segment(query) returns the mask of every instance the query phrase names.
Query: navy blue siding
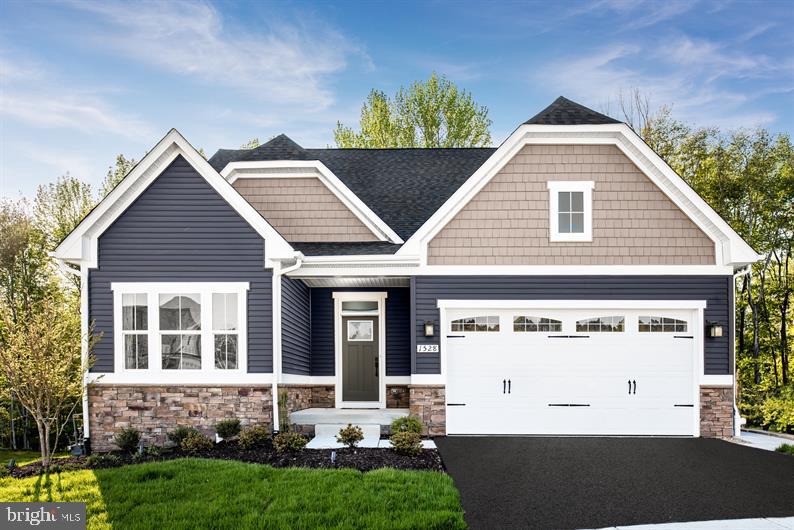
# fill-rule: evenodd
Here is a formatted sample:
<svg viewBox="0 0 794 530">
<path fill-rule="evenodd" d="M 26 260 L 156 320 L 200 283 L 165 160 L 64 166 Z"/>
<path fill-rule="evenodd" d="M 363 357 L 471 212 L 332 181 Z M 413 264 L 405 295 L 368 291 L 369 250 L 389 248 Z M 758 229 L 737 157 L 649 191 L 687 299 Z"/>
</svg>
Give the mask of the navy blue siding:
<svg viewBox="0 0 794 530">
<path fill-rule="evenodd" d="M 93 368 L 94 372 L 110 372 L 114 371 L 113 350 L 113 315 L 111 282 L 179 282 L 200 281 L 249 282 L 247 326 L 248 334 L 248 371 L 259 373 L 272 372 L 272 271 L 264 269 L 264 241 L 246 221 L 180 156 L 157 178 L 99 239 L 98 248 L 99 254 L 98 269 L 89 271 L 89 318 L 95 322 L 95 331 L 104 334 L 95 349 L 96 362 Z"/>
<path fill-rule="evenodd" d="M 328 376 L 335 375 L 334 366 L 335 362 L 334 341 L 334 305 L 332 295 L 334 291 L 386 291 L 388 295 L 386 301 L 386 376 L 401 376 L 410 375 L 411 349 L 410 326 L 410 290 L 406 288 L 368 288 L 364 289 L 330 288 L 312 288 L 311 293 L 311 338 L 312 351 L 311 376 Z"/>
<path fill-rule="evenodd" d="M 438 325 L 439 313 L 437 306 L 437 299 L 502 299 L 506 300 L 531 299 L 676 300 L 706 300 L 705 321 L 719 322 L 728 332 L 722 338 L 704 338 L 704 365 L 706 374 L 731 374 L 733 369 L 730 352 L 733 319 L 731 314 L 733 286 L 732 276 L 543 276 L 521 277 L 510 276 L 482 277 L 453 276 L 449 277 L 417 277 L 411 282 L 415 304 L 413 344 L 438 344 L 441 329 Z M 435 374 L 440 372 L 439 354 L 412 354 L 412 374 Z M 429 339 L 424 336 L 423 325 L 426 320 L 434 321 L 439 332 Z"/>
<path fill-rule="evenodd" d="M 300 280 L 296 280 L 286 277 L 282 277 L 282 371 L 289 374 L 306 375 L 311 375 L 311 320 L 310 289 Z"/>
</svg>

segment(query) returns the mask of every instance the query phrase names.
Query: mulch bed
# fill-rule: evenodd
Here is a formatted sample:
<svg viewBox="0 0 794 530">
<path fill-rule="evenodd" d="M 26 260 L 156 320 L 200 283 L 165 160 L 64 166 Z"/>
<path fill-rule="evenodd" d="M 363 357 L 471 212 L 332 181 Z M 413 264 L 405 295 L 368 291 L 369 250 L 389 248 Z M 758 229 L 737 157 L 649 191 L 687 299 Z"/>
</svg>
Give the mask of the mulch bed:
<svg viewBox="0 0 794 530">
<path fill-rule="evenodd" d="M 86 457 L 71 457 L 59 459 L 52 464 L 50 472 L 55 472 L 116 467 L 136 463 L 163 461 L 189 457 L 229 460 L 270 465 L 277 468 L 296 467 L 329 469 L 340 468 L 350 468 L 362 471 L 369 471 L 380 468 L 392 468 L 402 470 L 417 470 L 446 471 L 440 455 L 436 449 L 424 449 L 416 456 L 401 455 L 390 449 L 361 448 L 351 449 L 305 449 L 299 452 L 280 454 L 276 453 L 271 442 L 267 442 L 258 447 L 250 449 L 244 449 L 234 442 L 221 442 L 215 445 L 212 450 L 195 454 L 188 454 L 180 450 L 172 450 L 155 456 L 147 455 L 139 455 L 134 458 L 128 454 L 116 452 L 111 454 L 119 458 L 112 462 L 105 461 L 96 463 Z M 44 472 L 39 462 L 13 468 L 10 475 L 17 478 L 36 476 Z M 337 453 L 334 461 L 330 460 L 333 452 Z"/>
</svg>

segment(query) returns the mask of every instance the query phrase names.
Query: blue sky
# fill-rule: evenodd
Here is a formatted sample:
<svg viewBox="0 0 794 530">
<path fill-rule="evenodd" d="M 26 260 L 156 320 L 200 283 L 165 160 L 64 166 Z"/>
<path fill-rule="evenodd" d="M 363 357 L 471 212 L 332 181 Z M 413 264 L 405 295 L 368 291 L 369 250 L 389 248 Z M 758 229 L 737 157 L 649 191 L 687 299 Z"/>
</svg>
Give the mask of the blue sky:
<svg viewBox="0 0 794 530">
<path fill-rule="evenodd" d="M 562 94 L 598 110 L 614 110 L 617 94 L 637 88 L 649 96 L 653 105 L 672 104 L 675 116 L 696 125 L 715 125 L 724 129 L 763 126 L 777 132 L 792 132 L 794 115 L 794 1 L 772 2 L 595 0 L 576 2 L 371 2 L 131 3 L 65 1 L 52 3 L 7 0 L 0 4 L 0 196 L 34 195 L 36 187 L 68 172 L 97 186 L 118 153 L 138 159 L 173 126 L 210 155 L 219 147 L 236 147 L 255 136 L 263 140 L 282 132 L 308 148 L 330 145 L 336 120 L 356 125 L 361 103 L 372 87 L 390 92 L 435 70 L 472 92 L 476 100 L 489 108 L 494 142 L 498 144 L 519 124 Z"/>
</svg>

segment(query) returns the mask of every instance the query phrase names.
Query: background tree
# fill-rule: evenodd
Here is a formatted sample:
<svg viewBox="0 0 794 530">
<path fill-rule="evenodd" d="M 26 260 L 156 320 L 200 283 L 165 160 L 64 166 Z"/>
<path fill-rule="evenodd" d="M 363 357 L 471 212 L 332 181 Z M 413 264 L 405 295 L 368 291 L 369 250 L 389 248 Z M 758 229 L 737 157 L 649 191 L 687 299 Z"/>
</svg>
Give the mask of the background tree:
<svg viewBox="0 0 794 530">
<path fill-rule="evenodd" d="M 470 93 L 457 87 L 454 83 L 433 73 L 427 81 L 416 81 L 407 88 L 401 87 L 392 99 L 383 92 L 373 89 L 361 109 L 360 132 L 338 122 L 334 135 L 337 146 L 342 148 L 435 147 L 472 147 L 489 146 L 491 142 L 489 128 L 491 124 L 487 107 L 476 104 Z"/>
<path fill-rule="evenodd" d="M 116 158 L 115 165 L 109 167 L 104 181 L 100 190 L 100 200 L 106 196 L 132 169 L 138 163 L 134 158 L 127 159 L 123 154 L 119 154 Z"/>
<path fill-rule="evenodd" d="M 252 138 L 248 141 L 240 146 L 240 149 L 253 149 L 260 146 L 261 145 L 260 141 L 257 137 L 253 137 L 255 138 Z"/>
</svg>

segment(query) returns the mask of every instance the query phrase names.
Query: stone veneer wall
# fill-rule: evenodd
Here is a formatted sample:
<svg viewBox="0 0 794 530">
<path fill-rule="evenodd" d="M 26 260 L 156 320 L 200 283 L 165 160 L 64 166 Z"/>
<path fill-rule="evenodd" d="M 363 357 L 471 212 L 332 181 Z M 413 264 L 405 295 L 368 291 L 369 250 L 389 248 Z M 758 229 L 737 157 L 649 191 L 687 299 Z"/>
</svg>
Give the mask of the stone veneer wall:
<svg viewBox="0 0 794 530">
<path fill-rule="evenodd" d="M 700 387 L 700 437 L 715 438 L 731 438 L 734 434 L 733 424 L 734 418 L 733 387 Z"/>
<path fill-rule="evenodd" d="M 386 390 L 386 408 L 409 408 L 410 402 L 409 387 L 406 385 L 387 385 Z"/>
<path fill-rule="evenodd" d="M 194 426 L 210 436 L 214 435 L 214 426 L 217 421 L 227 418 L 239 418 L 244 425 L 255 424 L 264 424 L 270 427 L 272 423 L 272 386 L 202 386 L 183 385 L 179 386 L 153 385 L 89 385 L 88 392 L 90 437 L 93 451 L 115 450 L 114 437 L 122 428 L 130 426 L 140 430 L 143 444 L 163 444 L 166 440 L 166 434 L 179 425 Z"/>
<path fill-rule="evenodd" d="M 410 414 L 419 417 L 425 425 L 426 429 L 426 434 L 430 436 L 442 436 L 446 434 L 446 424 L 445 387 L 442 385 L 409 385 Z"/>
<path fill-rule="evenodd" d="M 303 385 L 283 384 L 279 386 L 280 390 L 286 390 L 288 394 L 287 405 L 288 412 L 293 412 L 310 408 L 333 408 L 335 405 L 335 389 L 333 385 Z"/>
</svg>

